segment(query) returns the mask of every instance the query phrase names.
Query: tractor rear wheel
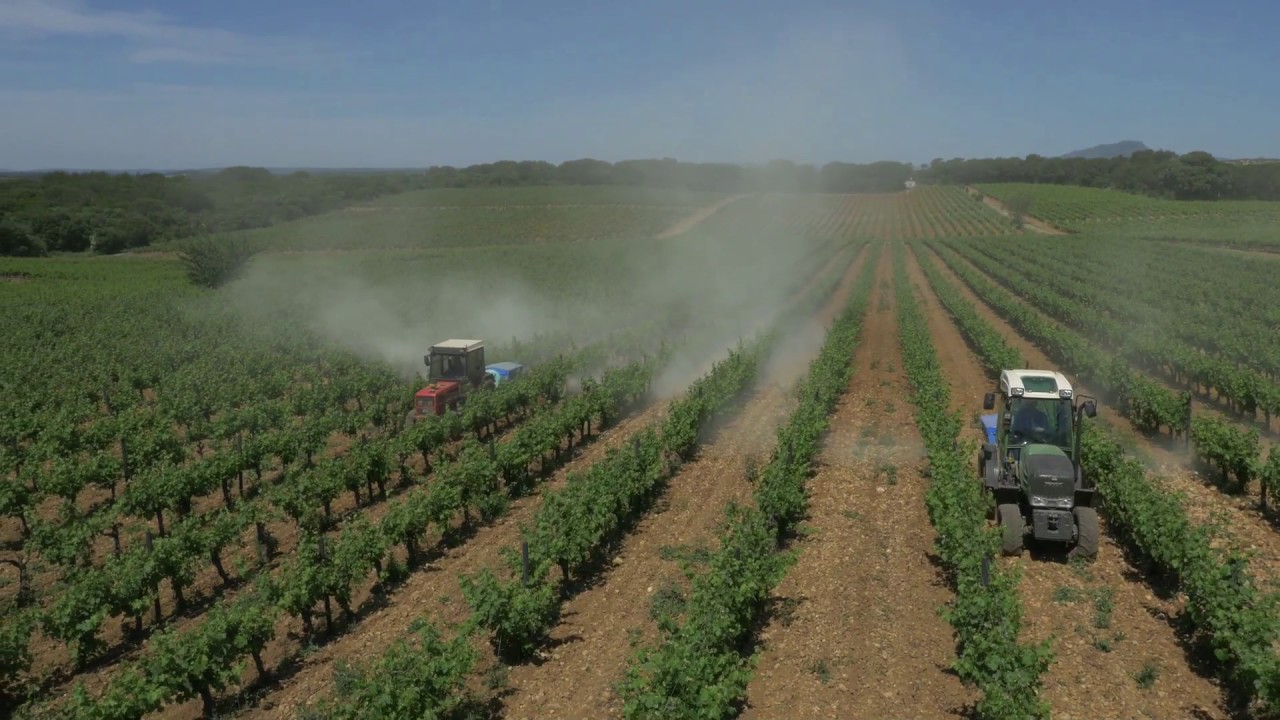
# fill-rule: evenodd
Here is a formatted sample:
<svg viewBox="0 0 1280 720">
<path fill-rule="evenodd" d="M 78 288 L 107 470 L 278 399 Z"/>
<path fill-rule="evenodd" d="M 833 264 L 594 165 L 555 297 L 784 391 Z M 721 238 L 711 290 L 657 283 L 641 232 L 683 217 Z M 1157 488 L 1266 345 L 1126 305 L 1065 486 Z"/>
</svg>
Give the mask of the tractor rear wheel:
<svg viewBox="0 0 1280 720">
<path fill-rule="evenodd" d="M 1070 553 L 1071 556 L 1079 556 L 1089 559 L 1095 558 L 1098 552 L 1099 540 L 1099 528 L 1098 519 L 1095 509 L 1088 507 L 1076 507 L 1075 516 L 1078 532 L 1077 543 Z"/>
<path fill-rule="evenodd" d="M 1025 523 L 1018 504 L 1000 504 L 997 509 L 997 520 L 1003 529 L 1002 542 L 1002 553 L 1011 556 L 1020 555 L 1023 549 Z"/>
</svg>

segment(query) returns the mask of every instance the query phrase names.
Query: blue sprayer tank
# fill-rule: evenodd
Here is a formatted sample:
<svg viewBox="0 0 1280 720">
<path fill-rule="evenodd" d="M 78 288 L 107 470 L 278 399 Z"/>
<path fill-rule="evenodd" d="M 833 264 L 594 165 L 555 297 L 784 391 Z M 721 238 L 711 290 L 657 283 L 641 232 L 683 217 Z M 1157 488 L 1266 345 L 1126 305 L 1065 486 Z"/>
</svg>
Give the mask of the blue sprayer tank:
<svg viewBox="0 0 1280 720">
<path fill-rule="evenodd" d="M 993 444 L 996 443 L 997 431 L 997 414 L 991 414 L 989 415 L 981 415 L 980 419 L 984 429 L 986 437 L 986 442 Z"/>
</svg>

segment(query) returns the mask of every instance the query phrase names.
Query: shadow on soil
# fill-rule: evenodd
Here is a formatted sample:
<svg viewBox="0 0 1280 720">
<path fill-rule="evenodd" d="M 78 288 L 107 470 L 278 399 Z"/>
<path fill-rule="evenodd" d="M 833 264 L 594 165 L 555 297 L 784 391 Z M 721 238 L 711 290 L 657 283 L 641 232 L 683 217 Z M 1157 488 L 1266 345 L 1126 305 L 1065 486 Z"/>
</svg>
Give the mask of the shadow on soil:
<svg viewBox="0 0 1280 720">
<path fill-rule="evenodd" d="M 1210 638 L 1197 631 L 1192 620 L 1186 613 L 1168 614 L 1159 608 L 1144 604 L 1144 610 L 1154 619 L 1170 628 L 1177 639 L 1189 668 L 1198 675 L 1212 680 L 1222 691 L 1228 707 L 1221 708 L 1234 720 L 1252 720 L 1255 716 L 1250 712 L 1248 696 L 1244 689 L 1219 679 L 1223 665 L 1216 657 Z M 1202 718 L 1213 717 L 1209 712 L 1200 708 L 1189 709 L 1193 717 Z"/>
<path fill-rule="evenodd" d="M 1171 614 L 1151 603 L 1142 603 L 1143 610 L 1154 619 L 1172 630 L 1189 669 L 1197 675 L 1210 681 L 1222 690 L 1226 706 L 1220 709 L 1236 720 L 1243 720 L 1253 717 L 1247 707 L 1248 699 L 1241 690 L 1221 680 L 1222 663 L 1217 660 L 1210 639 L 1197 632 L 1191 617 L 1182 611 Z M 1176 603 L 1180 597 L 1177 578 L 1163 571 L 1136 549 L 1123 534 L 1112 529 L 1103 515 L 1103 529 L 1106 536 L 1114 539 L 1126 565 L 1122 572 L 1125 581 L 1143 585 L 1150 589 L 1154 597 L 1166 602 Z M 1213 713 L 1202 708 L 1187 708 L 1189 718 L 1213 718 Z"/>
</svg>

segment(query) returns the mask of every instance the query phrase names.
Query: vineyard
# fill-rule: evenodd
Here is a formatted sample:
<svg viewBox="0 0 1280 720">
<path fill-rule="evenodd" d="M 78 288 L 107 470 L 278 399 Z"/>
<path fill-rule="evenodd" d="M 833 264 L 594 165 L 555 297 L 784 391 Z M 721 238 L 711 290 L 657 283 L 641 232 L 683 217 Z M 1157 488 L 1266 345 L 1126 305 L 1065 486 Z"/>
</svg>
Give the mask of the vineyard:
<svg viewBox="0 0 1280 720">
<path fill-rule="evenodd" d="M 800 198 L 800 203 L 790 197 L 778 196 L 766 197 L 765 202 L 773 201 L 780 206 L 778 213 L 804 228 L 806 232 L 820 236 L 849 236 L 883 240 L 956 237 L 971 237 L 1010 234 L 1017 232 L 1008 220 L 976 203 L 959 188 L 923 186 L 908 193 L 887 195 L 830 195 Z"/>
<path fill-rule="evenodd" d="M 1030 213 L 1056 227 L 1075 232 L 1094 233 L 1143 239 L 1180 240 L 1208 245 L 1247 249 L 1280 247 L 1280 236 L 1275 233 L 1276 222 L 1280 219 L 1279 203 L 1267 201 L 1175 201 L 1111 190 L 1073 186 L 1023 183 L 998 183 L 976 185 L 978 191 L 1006 202 L 1021 195 L 1031 200 Z"/>
<path fill-rule="evenodd" d="M 0 693 L 13 718 L 62 718 L 889 717 L 1280 717 L 1280 449 L 1280 298 L 1269 261 L 1130 232 L 1149 218 L 1272 218 L 1268 203 L 1183 203 L 1060 186 L 981 186 L 994 197 L 1033 190 L 1033 215 L 1079 233 L 1048 237 L 1024 232 L 960 187 L 924 187 L 888 195 L 728 195 L 624 188 L 494 188 L 415 191 L 254 232 L 262 247 L 241 277 L 216 291 L 195 287 L 171 253 L 0 260 L 3 333 L 0 426 Z M 1006 558 L 976 471 L 982 397 L 1008 367 L 1057 369 L 1098 402 L 1098 417 L 1084 421 L 1083 471 L 1099 485 L 1103 536 L 1097 560 L 1078 562 L 1049 547 Z M 525 363 L 525 376 L 472 394 L 460 410 L 407 424 L 427 345 L 449 337 L 484 337 L 487 360 Z"/>
</svg>

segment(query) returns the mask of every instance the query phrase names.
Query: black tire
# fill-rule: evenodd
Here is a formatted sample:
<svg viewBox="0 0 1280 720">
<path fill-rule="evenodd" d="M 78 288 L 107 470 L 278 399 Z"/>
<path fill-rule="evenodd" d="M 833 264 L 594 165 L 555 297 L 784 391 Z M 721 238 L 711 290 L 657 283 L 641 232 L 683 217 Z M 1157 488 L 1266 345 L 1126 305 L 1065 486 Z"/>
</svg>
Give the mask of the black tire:
<svg viewBox="0 0 1280 720">
<path fill-rule="evenodd" d="M 1000 504 L 997 509 L 997 518 L 1003 530 L 1002 541 L 1002 553 L 1007 556 L 1016 556 L 1022 553 L 1024 545 L 1024 535 L 1025 523 L 1018 504 Z"/>
<path fill-rule="evenodd" d="M 1099 542 L 1099 525 L 1096 511 L 1090 507 L 1077 507 L 1074 512 L 1078 533 L 1076 546 L 1071 550 L 1070 555 L 1083 557 L 1091 560 L 1097 557 Z"/>
</svg>

